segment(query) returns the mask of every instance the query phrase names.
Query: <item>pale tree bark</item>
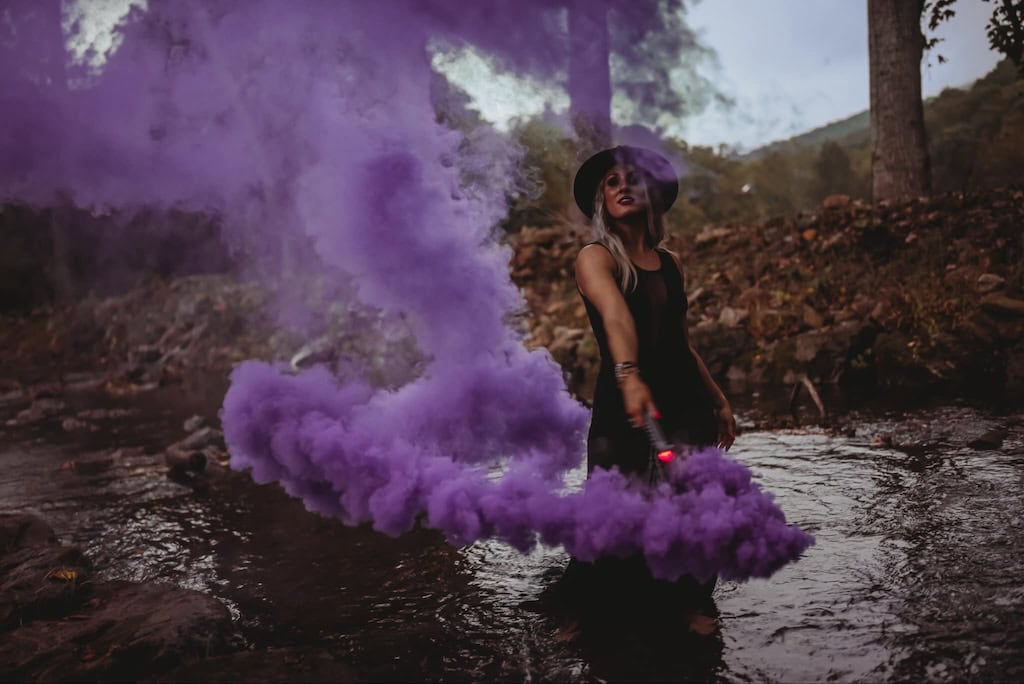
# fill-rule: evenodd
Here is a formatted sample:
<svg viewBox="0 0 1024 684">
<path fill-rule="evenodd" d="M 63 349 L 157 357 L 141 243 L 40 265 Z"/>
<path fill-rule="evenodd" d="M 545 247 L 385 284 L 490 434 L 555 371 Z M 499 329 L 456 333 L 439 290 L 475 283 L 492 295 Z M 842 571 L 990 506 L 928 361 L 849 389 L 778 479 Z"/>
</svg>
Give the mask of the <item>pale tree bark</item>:
<svg viewBox="0 0 1024 684">
<path fill-rule="evenodd" d="M 609 60 L 610 49 L 607 19 L 608 9 L 604 0 L 568 0 L 569 56 L 569 76 L 568 87 L 570 102 L 570 116 L 581 143 L 582 155 L 610 146 L 611 142 L 611 105 L 612 93 Z"/>
<path fill-rule="evenodd" d="M 868 0 L 869 65 L 870 81 L 870 117 L 872 136 L 872 185 L 874 201 L 924 195 L 931 191 L 930 166 L 924 122 L 920 68 L 925 42 L 921 29 L 921 14 L 925 0 Z"/>
</svg>

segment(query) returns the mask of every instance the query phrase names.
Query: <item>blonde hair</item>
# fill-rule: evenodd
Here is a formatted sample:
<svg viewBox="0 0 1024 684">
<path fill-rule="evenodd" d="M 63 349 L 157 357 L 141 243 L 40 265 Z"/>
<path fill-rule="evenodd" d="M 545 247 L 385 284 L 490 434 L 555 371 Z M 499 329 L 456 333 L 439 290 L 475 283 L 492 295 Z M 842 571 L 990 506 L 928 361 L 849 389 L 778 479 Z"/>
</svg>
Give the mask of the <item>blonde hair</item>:
<svg viewBox="0 0 1024 684">
<path fill-rule="evenodd" d="M 620 289 L 625 292 L 634 290 L 638 280 L 637 269 L 627 254 L 621 238 L 605 218 L 606 214 L 604 199 L 604 179 L 598 185 L 594 201 L 595 209 L 591 223 L 594 240 L 609 250 L 615 260 L 619 277 Z M 657 193 L 650 193 L 643 174 L 640 174 L 642 187 L 648 203 L 647 216 L 647 230 L 645 234 L 645 242 L 653 249 L 660 249 L 665 239 L 665 232 L 662 212 L 658 203 Z"/>
</svg>

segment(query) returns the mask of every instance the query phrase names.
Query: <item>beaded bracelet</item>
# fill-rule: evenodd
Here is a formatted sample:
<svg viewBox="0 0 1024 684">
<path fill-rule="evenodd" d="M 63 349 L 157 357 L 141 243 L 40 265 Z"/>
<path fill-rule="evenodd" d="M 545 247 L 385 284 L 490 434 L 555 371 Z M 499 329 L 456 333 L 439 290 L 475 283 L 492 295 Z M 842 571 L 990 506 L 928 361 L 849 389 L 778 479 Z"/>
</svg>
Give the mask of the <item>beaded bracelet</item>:
<svg viewBox="0 0 1024 684">
<path fill-rule="evenodd" d="M 627 361 L 614 364 L 614 374 L 617 382 L 621 383 L 621 382 L 626 376 L 638 373 L 639 369 L 638 365 L 634 362 Z"/>
</svg>

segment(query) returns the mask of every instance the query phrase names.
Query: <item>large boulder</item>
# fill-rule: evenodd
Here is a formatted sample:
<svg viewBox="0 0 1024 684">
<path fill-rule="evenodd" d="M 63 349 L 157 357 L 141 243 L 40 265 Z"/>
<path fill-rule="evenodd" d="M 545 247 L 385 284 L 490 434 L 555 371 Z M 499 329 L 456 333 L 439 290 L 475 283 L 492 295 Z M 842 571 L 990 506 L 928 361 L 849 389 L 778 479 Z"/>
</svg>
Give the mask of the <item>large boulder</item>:
<svg viewBox="0 0 1024 684">
<path fill-rule="evenodd" d="M 814 381 L 834 381 L 846 383 L 854 380 L 854 375 L 858 376 L 854 385 L 871 381 L 869 370 L 873 363 L 869 352 L 879 332 L 878 326 L 873 323 L 854 319 L 841 322 L 833 326 L 801 333 L 793 338 L 792 369 L 782 369 L 805 373 Z"/>
<path fill-rule="evenodd" d="M 690 340 L 711 374 L 717 378 L 724 378 L 730 366 L 742 355 L 753 350 L 756 346 L 753 338 L 744 326 L 732 327 L 719 322 L 712 322 L 690 327 L 689 332 Z"/>
<path fill-rule="evenodd" d="M 0 556 L 0 631 L 30 620 L 61 616 L 71 611 L 82 602 L 86 586 L 92 575 L 92 565 L 79 549 L 47 544 L 28 546 Z"/>
<path fill-rule="evenodd" d="M 11 681 L 124 681 L 137 680 L 209 655 L 219 654 L 225 649 L 225 634 L 230 625 L 230 614 L 223 605 L 213 598 L 198 592 L 167 584 L 137 584 L 126 581 L 94 584 L 89 598 L 74 615 L 62 620 L 36 620 L 5 634 L 0 641 L 0 669 Z"/>
<path fill-rule="evenodd" d="M 45 545 L 53 545 L 57 543 L 57 538 L 52 528 L 40 517 L 30 514 L 0 514 L 0 556 L 27 547 Z"/>
<path fill-rule="evenodd" d="M 0 514 L 0 631 L 27 620 L 63 614 L 81 602 L 83 584 L 91 577 L 91 564 L 78 549 L 59 546 L 54 531 L 43 519 L 31 514 Z"/>
</svg>

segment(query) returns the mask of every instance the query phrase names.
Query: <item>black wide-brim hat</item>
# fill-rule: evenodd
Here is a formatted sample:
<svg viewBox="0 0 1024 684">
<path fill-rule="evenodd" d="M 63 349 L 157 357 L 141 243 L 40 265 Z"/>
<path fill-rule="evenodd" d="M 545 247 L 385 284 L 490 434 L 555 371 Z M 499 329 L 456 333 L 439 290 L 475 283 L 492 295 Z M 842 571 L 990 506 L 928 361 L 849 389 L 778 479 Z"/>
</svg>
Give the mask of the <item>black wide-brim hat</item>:
<svg viewBox="0 0 1024 684">
<path fill-rule="evenodd" d="M 573 191 L 576 204 L 588 218 L 593 218 L 597 188 L 607 172 L 616 165 L 630 165 L 646 174 L 648 178 L 649 191 L 658 193 L 661 210 L 666 212 L 678 197 L 678 177 L 671 163 L 664 157 L 657 153 L 647 149 L 625 145 L 599 151 L 581 165 L 575 176 Z"/>
</svg>

